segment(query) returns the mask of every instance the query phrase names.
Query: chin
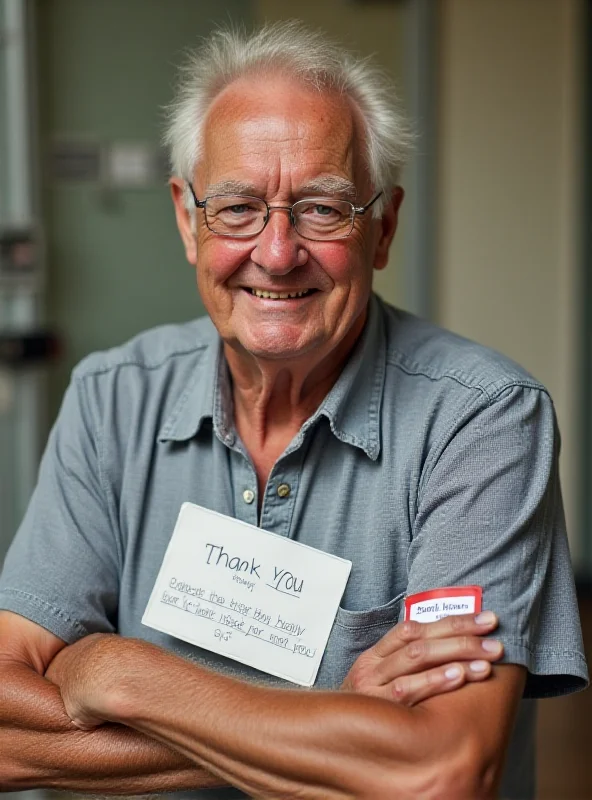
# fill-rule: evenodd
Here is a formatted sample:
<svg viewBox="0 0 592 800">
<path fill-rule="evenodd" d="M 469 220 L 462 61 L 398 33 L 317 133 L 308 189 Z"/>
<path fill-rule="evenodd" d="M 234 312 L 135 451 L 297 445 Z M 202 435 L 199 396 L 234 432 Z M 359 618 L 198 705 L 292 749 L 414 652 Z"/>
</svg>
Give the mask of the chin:
<svg viewBox="0 0 592 800">
<path fill-rule="evenodd" d="M 309 352 L 320 344 L 318 341 L 292 341 L 277 336 L 275 337 L 263 337 L 253 338 L 241 337 L 239 340 L 239 346 L 253 357 L 264 360 L 273 360 L 292 359 L 300 357 Z"/>
<path fill-rule="evenodd" d="M 245 324 L 235 328 L 235 339 L 240 348 L 255 358 L 276 360 L 296 358 L 308 352 L 321 346 L 325 338 L 323 330 L 306 330 L 304 325 L 284 324 L 285 325 L 272 324 L 254 325 Z"/>
<path fill-rule="evenodd" d="M 291 360 L 305 355 L 308 349 L 298 348 L 294 348 L 276 347 L 272 348 L 254 347 L 245 347 L 243 344 L 243 349 L 253 357 L 263 361 L 264 360 L 274 361 Z"/>
</svg>

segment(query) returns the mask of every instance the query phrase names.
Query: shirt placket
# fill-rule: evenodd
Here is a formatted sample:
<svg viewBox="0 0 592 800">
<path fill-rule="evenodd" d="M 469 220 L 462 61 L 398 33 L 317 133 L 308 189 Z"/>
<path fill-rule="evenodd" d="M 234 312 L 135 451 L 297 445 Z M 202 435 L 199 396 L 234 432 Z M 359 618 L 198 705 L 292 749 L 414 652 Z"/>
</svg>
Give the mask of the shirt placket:
<svg viewBox="0 0 592 800">
<path fill-rule="evenodd" d="M 297 449 L 285 455 L 274 465 L 267 482 L 261 504 L 261 513 L 258 514 L 259 501 L 257 476 L 252 461 L 238 437 L 229 437 L 225 444 L 230 449 L 231 482 L 235 517 L 241 520 L 286 537 L 291 537 L 291 524 L 300 481 L 301 455 Z"/>
<path fill-rule="evenodd" d="M 250 459 L 238 443 L 234 443 L 230 448 L 231 472 L 231 482 L 233 497 L 234 514 L 237 519 L 258 526 L 258 489 L 256 472 Z"/>
<path fill-rule="evenodd" d="M 260 526 L 264 529 L 286 537 L 291 537 L 291 526 L 295 504 L 299 486 L 299 471 L 293 458 L 283 458 L 278 461 L 272 470 L 268 479 L 261 509 Z"/>
</svg>

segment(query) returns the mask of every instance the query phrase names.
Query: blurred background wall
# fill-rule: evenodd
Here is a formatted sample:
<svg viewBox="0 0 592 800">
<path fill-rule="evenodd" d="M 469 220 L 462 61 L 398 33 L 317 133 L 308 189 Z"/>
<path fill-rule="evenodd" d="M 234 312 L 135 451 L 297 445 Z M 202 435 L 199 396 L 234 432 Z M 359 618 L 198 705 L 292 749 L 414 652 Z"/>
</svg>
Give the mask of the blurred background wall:
<svg viewBox="0 0 592 800">
<path fill-rule="evenodd" d="M 581 291 L 583 215 L 584 90 L 585 4 L 574 0 L 476 0 L 448 0 L 441 4 L 439 95 L 437 317 L 443 325 L 504 352 L 524 365 L 549 388 L 555 401 L 563 439 L 562 478 L 573 556 L 580 565 L 584 556 L 581 504 L 582 443 L 579 431 L 582 384 L 582 318 Z"/>
<path fill-rule="evenodd" d="M 14 199 L 21 189 L 8 142 L 16 127 L 6 116 L 8 53 L 14 50 L 14 8 L 26 11 L 27 88 L 25 118 L 29 120 L 29 169 L 23 179 L 30 192 L 30 213 L 20 221 L 38 237 L 39 276 L 31 282 L 0 279 L 0 332 L 47 326 L 60 334 L 61 354 L 45 369 L 0 366 L 0 561 L 23 511 L 38 458 L 73 365 L 88 352 L 120 343 L 142 329 L 204 313 L 178 239 L 166 184 L 166 169 L 160 145 L 164 106 L 171 97 L 176 67 L 186 50 L 216 25 L 230 20 L 248 25 L 296 16 L 375 58 L 394 79 L 418 129 L 418 152 L 403 179 L 407 197 L 389 269 L 377 275 L 376 288 L 385 298 L 514 357 L 548 386 L 555 400 L 563 439 L 561 470 L 574 562 L 584 582 L 592 577 L 592 426 L 588 420 L 592 397 L 592 247 L 590 237 L 592 78 L 592 4 L 586 0 L 322 0 L 142 0 L 0 0 L 0 232 L 19 223 Z M 566 794 L 549 771 L 543 776 L 548 798 L 592 796 L 592 782 L 587 773 Z M 564 731 L 585 707 L 575 701 L 548 724 Z M 554 748 L 546 748 L 546 764 L 550 765 Z"/>
</svg>

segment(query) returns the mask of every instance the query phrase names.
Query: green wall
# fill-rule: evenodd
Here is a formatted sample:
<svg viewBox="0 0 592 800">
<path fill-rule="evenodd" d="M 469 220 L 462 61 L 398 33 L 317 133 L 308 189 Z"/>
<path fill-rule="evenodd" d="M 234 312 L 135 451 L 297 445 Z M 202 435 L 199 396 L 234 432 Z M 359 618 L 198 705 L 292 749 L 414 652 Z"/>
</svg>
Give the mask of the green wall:
<svg viewBox="0 0 592 800">
<path fill-rule="evenodd" d="M 99 143 L 120 142 L 158 143 L 162 128 L 162 106 L 170 100 L 175 78 L 175 65 L 182 60 L 184 50 L 222 21 L 252 21 L 250 0 L 38 0 L 38 70 L 43 178 L 43 201 L 48 247 L 47 317 L 64 336 L 65 355 L 52 372 L 50 383 L 50 420 L 54 416 L 73 365 L 88 352 L 116 345 L 141 330 L 161 323 L 185 320 L 203 313 L 192 270 L 186 262 L 177 234 L 165 177 L 146 188 L 107 192 L 100 181 L 75 181 L 56 178 L 50 156 L 55 140 L 72 139 Z"/>
</svg>

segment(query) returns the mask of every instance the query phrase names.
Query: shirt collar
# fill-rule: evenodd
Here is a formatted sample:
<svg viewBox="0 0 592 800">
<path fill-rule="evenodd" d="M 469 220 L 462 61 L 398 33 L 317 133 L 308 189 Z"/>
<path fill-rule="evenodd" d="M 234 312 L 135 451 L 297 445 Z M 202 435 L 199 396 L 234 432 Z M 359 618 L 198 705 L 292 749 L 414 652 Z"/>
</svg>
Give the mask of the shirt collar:
<svg viewBox="0 0 592 800">
<path fill-rule="evenodd" d="M 301 430 L 301 435 L 323 415 L 328 419 L 333 434 L 342 441 L 362 449 L 372 460 L 376 460 L 380 453 L 381 442 L 380 431 L 381 409 L 384 387 L 386 364 L 386 346 L 383 317 L 381 313 L 380 302 L 376 295 L 372 295 L 369 303 L 367 320 L 362 335 L 339 378 L 315 413 L 304 425 Z"/>
<path fill-rule="evenodd" d="M 379 298 L 373 294 L 369 303 L 368 316 L 362 335 L 339 378 L 315 413 L 302 427 L 290 449 L 299 446 L 306 432 L 323 416 L 328 420 L 333 434 L 342 441 L 362 449 L 374 461 L 380 455 L 380 422 L 386 363 L 386 343 Z M 190 383 L 158 434 L 159 441 L 183 441 L 193 438 L 207 419 L 212 420 L 216 434 L 227 446 L 232 446 L 236 438 L 233 420 L 233 403 L 227 364 L 223 355 L 222 342 L 218 340 L 206 347 L 204 356 Z"/>
<path fill-rule="evenodd" d="M 162 442 L 171 441 L 184 441 L 193 438 L 199 431 L 205 420 L 212 418 L 217 387 L 216 375 L 218 371 L 219 355 L 222 346 L 218 336 L 203 347 L 202 356 L 196 364 L 193 374 L 185 390 L 181 395 L 174 408 L 159 431 L 158 440 Z"/>
</svg>

